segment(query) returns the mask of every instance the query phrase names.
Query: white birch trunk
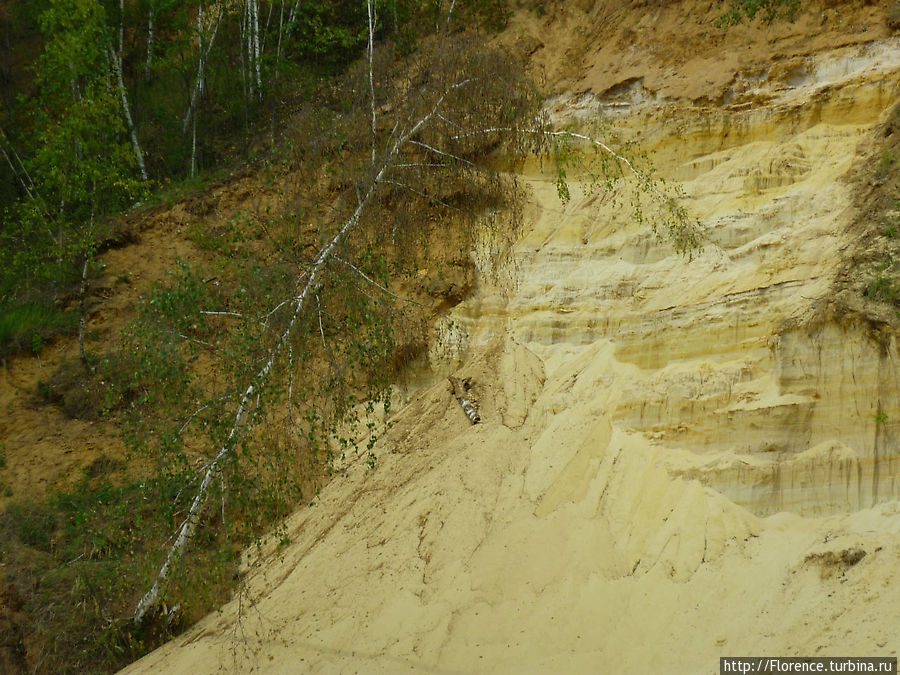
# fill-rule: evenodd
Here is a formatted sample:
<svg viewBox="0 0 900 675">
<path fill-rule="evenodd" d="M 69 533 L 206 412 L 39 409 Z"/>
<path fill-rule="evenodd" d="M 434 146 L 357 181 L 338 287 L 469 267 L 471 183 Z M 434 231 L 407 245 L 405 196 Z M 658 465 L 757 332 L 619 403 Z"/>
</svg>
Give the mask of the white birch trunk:
<svg viewBox="0 0 900 675">
<path fill-rule="evenodd" d="M 296 0 L 290 11 L 289 17 L 288 21 L 291 28 L 292 28 L 296 17 L 296 14 L 300 4 L 300 0 Z"/>
<path fill-rule="evenodd" d="M 127 126 L 143 182 L 149 180 L 143 154 L 131 113 L 123 76 L 124 23 L 124 0 L 120 0 L 119 50 L 117 55 L 107 44 L 108 54 L 115 72 L 122 106 Z"/>
<path fill-rule="evenodd" d="M 203 28 L 202 21 L 198 21 L 198 42 L 201 46 L 200 52 L 198 56 L 198 70 L 191 96 L 189 107 L 183 120 L 183 134 L 187 133 L 189 124 L 196 107 L 199 95 L 202 91 L 205 74 L 206 63 L 210 52 L 214 44 L 221 18 L 222 10 L 218 1 L 215 7 L 215 17 L 211 34 L 204 50 L 203 46 Z"/>
<path fill-rule="evenodd" d="M 279 76 L 279 71 L 281 56 L 282 39 L 283 35 L 284 5 L 284 0 L 281 0 L 280 9 L 277 46 L 276 49 L 276 57 L 273 77 L 274 83 L 277 87 Z"/>
<path fill-rule="evenodd" d="M 259 25 L 259 9 L 258 0 L 251 0 L 253 8 L 252 17 L 253 26 L 252 24 L 253 46 L 254 52 L 253 57 L 256 81 L 257 95 L 260 100 L 262 99 L 262 86 L 261 75 L 260 52 Z"/>
<path fill-rule="evenodd" d="M 253 59 L 251 7 L 252 0 L 245 0 L 244 7 L 244 19 L 245 51 L 247 55 L 247 78 L 249 94 L 249 98 L 255 98 L 255 84 L 253 76 L 254 66 Z"/>
<path fill-rule="evenodd" d="M 376 159 L 376 107 L 374 87 L 373 61 L 374 49 L 374 31 L 376 19 L 375 11 L 374 0 L 367 0 L 369 41 L 368 39 L 369 82 L 371 109 L 371 132 L 372 136 L 371 159 L 372 167 L 374 171 Z"/>
<path fill-rule="evenodd" d="M 148 26 L 147 47 L 145 71 L 145 76 L 149 77 L 151 73 L 153 60 L 154 36 L 154 24 L 155 12 L 154 3 L 150 1 L 148 13 Z"/>
<path fill-rule="evenodd" d="M 203 54 L 203 6 L 202 1 L 198 4 L 197 27 L 197 33 L 198 53 L 200 56 L 200 67 L 198 71 L 199 95 L 202 96 L 204 92 L 205 75 L 205 71 L 202 54 Z"/>
<path fill-rule="evenodd" d="M 271 20 L 274 9 L 275 1 L 271 0 L 270 3 L 265 25 L 260 38 L 260 54 L 265 54 L 266 41 L 268 37 Z"/>
</svg>

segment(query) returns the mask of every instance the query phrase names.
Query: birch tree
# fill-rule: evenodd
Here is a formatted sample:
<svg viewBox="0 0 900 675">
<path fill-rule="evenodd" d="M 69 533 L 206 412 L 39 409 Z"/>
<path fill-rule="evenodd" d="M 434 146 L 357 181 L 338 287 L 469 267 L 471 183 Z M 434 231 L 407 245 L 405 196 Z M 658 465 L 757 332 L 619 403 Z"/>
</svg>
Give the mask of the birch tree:
<svg viewBox="0 0 900 675">
<path fill-rule="evenodd" d="M 121 104 L 126 124 L 130 135 L 133 148 L 142 179 L 146 182 L 149 178 L 147 172 L 142 149 L 138 139 L 137 132 L 132 117 L 128 100 L 128 96 L 123 76 L 124 40 L 124 31 L 125 13 L 124 0 L 119 1 L 118 51 L 114 51 L 112 47 L 107 44 L 107 52 L 114 72 L 115 72 Z M 148 44 L 148 72 L 149 70 L 150 48 Z M 150 28 L 152 34 L 152 22 Z"/>
<path fill-rule="evenodd" d="M 227 314 L 253 335 L 254 357 L 242 354 L 240 361 L 260 364 L 255 371 L 243 370 L 246 380 L 235 389 L 210 391 L 197 407 L 205 410 L 192 420 L 200 424 L 227 414 L 232 422 L 218 430 L 219 445 L 205 460 L 182 522 L 151 586 L 134 611 L 138 623 L 159 603 L 163 587 L 194 536 L 214 485 L 224 480 L 232 492 L 239 477 L 233 473 L 243 448 L 275 399 L 297 407 L 335 395 L 339 400 L 304 414 L 306 443 L 327 437 L 356 400 L 386 400 L 394 329 L 407 304 L 391 290 L 387 270 L 393 265 L 408 267 L 428 222 L 440 217 L 468 224 L 471 239 L 480 228 L 511 233 L 517 222 L 517 210 L 505 211 L 517 189 L 515 182 L 479 165 L 475 159 L 487 146 L 514 148 L 525 139 L 514 134 L 492 134 L 490 139 L 454 139 L 460 125 L 514 118 L 533 128 L 538 103 L 534 91 L 515 85 L 523 79 L 515 64 L 471 42 L 435 45 L 419 55 L 411 86 L 400 77 L 376 83 L 378 58 L 371 54 L 361 75 L 362 92 L 391 89 L 392 115 L 379 120 L 377 112 L 388 100 L 361 100 L 363 114 L 353 120 L 340 154 L 345 157 L 344 192 L 331 207 L 332 219 L 316 227 L 321 245 L 313 256 L 304 253 L 307 242 L 294 242 L 295 248 L 283 252 L 285 261 L 298 259 L 290 294 L 271 298 L 271 305 L 248 316 L 248 308 L 208 307 L 185 318 L 186 305 L 172 304 L 171 324 L 155 335 L 168 346 L 155 342 L 143 348 L 146 353 L 174 353 L 180 348 L 190 350 L 205 341 L 209 317 Z M 354 334 L 337 339 L 337 332 L 352 326 Z M 323 373 L 315 368 L 331 362 Z"/>
</svg>

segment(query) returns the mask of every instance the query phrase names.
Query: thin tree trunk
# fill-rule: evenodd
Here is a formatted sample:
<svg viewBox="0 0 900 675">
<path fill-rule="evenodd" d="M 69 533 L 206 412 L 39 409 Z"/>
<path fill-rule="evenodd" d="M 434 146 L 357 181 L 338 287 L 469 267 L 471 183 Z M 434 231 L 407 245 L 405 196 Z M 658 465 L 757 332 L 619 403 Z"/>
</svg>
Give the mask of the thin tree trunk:
<svg viewBox="0 0 900 675">
<path fill-rule="evenodd" d="M 197 119 L 199 114 L 196 110 L 192 118 L 192 147 L 190 167 L 190 177 L 194 178 L 196 174 L 197 139 Z"/>
<path fill-rule="evenodd" d="M 198 54 L 201 60 L 200 64 L 203 65 L 202 61 L 203 49 L 203 6 L 202 1 L 198 4 L 197 27 Z M 205 80 L 204 69 L 198 69 L 199 96 L 202 96 L 204 92 L 204 82 Z"/>
<path fill-rule="evenodd" d="M 262 99 L 261 67 L 260 60 L 259 17 L 259 9 L 258 0 L 251 0 L 253 5 L 252 20 L 253 24 L 252 28 L 254 55 L 254 61 L 256 81 L 257 95 L 260 100 Z"/>
<path fill-rule="evenodd" d="M 202 20 L 202 8 L 198 20 L 198 42 L 201 46 L 198 58 L 198 70 L 191 96 L 188 110 L 183 120 L 183 134 L 187 134 L 188 126 L 196 108 L 198 97 L 202 92 L 205 75 L 206 62 L 215 41 L 222 13 L 220 3 L 216 2 L 215 9 L 216 16 L 211 35 L 204 49 L 202 47 L 203 42 L 202 35 L 203 31 Z"/>
<path fill-rule="evenodd" d="M 451 25 L 451 20 L 455 5 L 456 0 L 452 0 L 451 5 L 449 9 L 446 24 L 446 30 L 449 34 Z"/>
<path fill-rule="evenodd" d="M 147 49 L 145 71 L 145 76 L 149 77 L 151 73 L 153 60 L 154 34 L 154 29 L 155 9 L 153 0 L 151 0 L 149 4 L 148 17 L 148 26 Z"/>
<path fill-rule="evenodd" d="M 131 138 L 132 144 L 138 164 L 142 179 L 145 183 L 149 179 L 147 172 L 143 154 L 131 113 L 123 76 L 124 32 L 124 0 L 120 0 L 119 5 L 120 10 L 119 37 L 118 53 L 116 54 L 108 44 L 107 49 L 116 75 L 120 97 L 126 122 Z"/>
<path fill-rule="evenodd" d="M 256 90 L 254 74 L 255 69 L 255 65 L 253 43 L 253 23 L 252 16 L 253 12 L 252 8 L 253 0 L 245 0 L 244 22 L 245 46 L 247 57 L 247 77 L 249 92 L 249 98 L 256 98 Z"/>
<path fill-rule="evenodd" d="M 374 87 L 373 61 L 374 49 L 374 31 L 376 19 L 374 0 L 367 0 L 369 41 L 368 39 L 369 82 L 371 109 L 371 131 L 372 137 L 371 160 L 373 171 L 375 167 L 376 157 L 376 107 Z"/>
<path fill-rule="evenodd" d="M 299 7 L 301 0 L 296 0 L 291 10 L 288 21 L 289 25 L 289 29 L 290 31 L 293 27 L 296 16 L 297 11 Z"/>
<path fill-rule="evenodd" d="M 265 51 L 266 41 L 269 35 L 269 29 L 274 8 L 275 2 L 271 0 L 270 3 L 265 25 L 260 38 L 260 53 L 264 55 Z"/>
<path fill-rule="evenodd" d="M 284 0 L 281 0 L 278 33 L 278 38 L 276 50 L 276 59 L 275 61 L 273 78 L 275 87 L 277 89 L 279 74 L 279 70 L 281 58 L 282 41 L 283 33 L 284 5 Z"/>
<path fill-rule="evenodd" d="M 91 372 L 93 370 L 90 365 L 85 354 L 84 343 L 86 324 L 85 303 L 87 284 L 87 275 L 89 267 L 90 257 L 86 255 L 84 260 L 80 285 L 79 290 L 79 321 L 78 336 L 79 356 L 80 360 L 86 371 Z"/>
<path fill-rule="evenodd" d="M 134 123 L 132 118 L 123 77 L 122 72 L 122 67 L 121 52 L 117 56 L 112 49 L 108 47 L 108 53 L 116 75 L 119 93 L 125 119 L 131 138 L 133 148 L 138 164 L 141 175 L 143 181 L 148 181 L 149 179 L 142 150 L 139 141 Z M 120 49 L 121 47 L 121 33 L 120 35 Z"/>
</svg>

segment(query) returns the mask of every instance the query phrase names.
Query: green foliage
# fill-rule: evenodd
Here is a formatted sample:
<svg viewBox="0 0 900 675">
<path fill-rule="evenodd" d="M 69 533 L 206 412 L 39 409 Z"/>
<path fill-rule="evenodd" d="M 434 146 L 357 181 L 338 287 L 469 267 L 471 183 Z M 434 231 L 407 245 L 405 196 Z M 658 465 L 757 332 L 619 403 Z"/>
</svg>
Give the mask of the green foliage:
<svg viewBox="0 0 900 675">
<path fill-rule="evenodd" d="M 12 502 L 0 517 L 0 551 L 7 580 L 29 608 L 22 627 L 29 640 L 29 654 L 40 655 L 40 672 L 115 672 L 173 635 L 187 622 L 219 605 L 233 580 L 237 562 L 234 549 L 220 535 L 220 525 L 213 521 L 207 523 L 208 535 L 197 541 L 195 554 L 200 570 L 181 570 L 177 585 L 183 605 L 169 616 L 137 628 L 126 619 L 153 560 L 152 547 L 164 540 L 183 503 L 177 496 L 184 483 L 159 481 L 128 482 L 116 487 L 106 478 L 102 465 L 98 472 L 92 468 L 73 489 L 54 495 L 42 502 Z"/>
<path fill-rule="evenodd" d="M 879 266 L 876 276 L 868 283 L 863 294 L 873 301 L 889 304 L 897 304 L 900 299 L 900 285 L 897 281 L 898 275 L 898 264 L 889 252 Z"/>
<path fill-rule="evenodd" d="M 24 191 L 19 201 L 6 207 L 4 221 L 0 228 L 0 256 L 5 261 L 0 276 L 0 306 L 4 310 L 0 325 L 0 352 L 26 347 L 39 354 L 50 335 L 74 329 L 73 315 L 58 308 L 90 269 L 89 263 L 110 234 L 109 217 L 146 195 L 144 187 L 136 177 L 136 160 L 127 140 L 119 101 L 114 94 L 105 49 L 108 44 L 103 5 L 89 0 L 48 0 L 35 15 L 46 40 L 35 70 L 36 93 L 25 105 L 35 125 L 29 136 L 34 152 L 21 160 L 5 134 L 0 137 L 5 155 L 19 158 L 19 179 Z"/>
<path fill-rule="evenodd" d="M 354 453 L 375 469 L 374 442 L 383 428 L 375 409 L 390 413 L 390 386 L 402 361 L 425 350 L 433 314 L 453 305 L 449 289 L 440 304 L 426 305 L 396 292 L 398 280 L 414 280 L 423 267 L 470 270 L 469 250 L 483 251 L 495 275 L 502 275 L 521 221 L 521 191 L 514 179 L 484 167 L 485 156 L 520 157 L 533 151 L 556 159 L 558 196 L 570 199 L 567 170 L 586 170 L 613 196 L 633 165 L 646 176 L 634 192 L 633 212 L 642 219 L 644 201 L 664 202 L 646 217 L 686 250 L 697 240 L 685 212 L 638 155 L 600 152 L 583 165 L 570 137 L 545 138 L 539 98 L 519 64 L 457 29 L 469 23 L 498 28 L 509 18 L 505 3 L 494 0 L 458 2 L 452 22 L 446 22 L 447 2 L 379 1 L 379 42 L 393 41 L 407 57 L 401 63 L 390 49 L 378 49 L 373 62 L 378 119 L 374 132 L 369 123 L 368 62 L 356 64 L 297 115 L 287 146 L 271 156 L 271 186 L 292 173 L 303 181 L 282 211 L 249 213 L 213 230 L 193 224 L 187 231 L 199 254 L 196 263 L 181 263 L 141 301 L 117 354 L 90 358 L 93 373 L 66 362 L 38 391 L 73 417 L 92 419 L 122 413 L 129 448 L 139 459 L 143 479 L 111 481 L 102 465 L 90 470 L 78 487 L 34 508 L 27 531 L 0 517 L 0 550 L 15 562 L 18 585 L 35 609 L 36 631 L 55 665 L 71 655 L 70 668 L 112 668 L 139 654 L 172 628 L 159 614 L 136 627 L 125 620 L 149 585 L 195 496 L 203 506 L 189 547 L 178 554 L 162 596 L 162 611 L 178 605 L 194 615 L 220 601 L 232 583 L 237 552 L 293 509 L 329 473 L 336 458 Z M 12 209 L 17 225 L 1 232 L 17 273 L 39 292 L 42 284 L 66 289 L 103 241 L 108 216 L 144 197 L 102 46 L 118 18 L 80 0 L 46 0 L 46 11 L 39 13 L 49 44 L 44 62 L 64 70 L 42 75 L 33 151 L 27 161 L 35 191 Z M 228 154 L 287 71 L 283 58 L 326 70 L 358 53 L 367 35 L 363 2 L 307 3 L 266 40 L 284 50 L 259 64 L 266 85 L 252 91 L 241 19 L 226 5 L 190 127 L 182 125 L 198 65 L 195 2 L 158 1 L 156 21 L 160 37 L 152 70 L 132 82 L 141 136 L 154 142 L 151 163 L 160 177 L 183 175 L 190 154 L 182 129 L 197 126 L 200 161 Z M 87 37 L 95 37 L 100 48 L 64 57 Z M 132 45 L 130 73 L 145 71 Z M 11 285 L 10 298 L 26 297 L 21 283 Z M 196 492 L 206 471 L 212 479 L 206 493 Z M 128 6 L 125 19 L 142 19 L 136 5 Z M 373 178 L 385 162 L 392 166 L 377 183 Z M 66 6 L 77 20 L 68 22 L 58 13 Z M 222 125 L 229 130 L 219 136 L 204 133 Z M 183 183 L 159 200 L 174 199 Z M 392 147 L 407 132 L 408 143 Z"/>
<path fill-rule="evenodd" d="M 881 425 L 886 424 L 888 420 L 888 416 L 883 412 L 879 411 L 875 416 L 875 420 L 876 424 Z"/>
<path fill-rule="evenodd" d="M 26 545 L 47 553 L 51 551 L 52 539 L 56 529 L 56 514 L 48 505 L 32 502 L 13 502 L 8 505 L 3 516 L 11 535 Z"/>
<path fill-rule="evenodd" d="M 720 27 L 724 29 L 740 23 L 745 20 L 753 21 L 759 14 L 767 24 L 779 19 L 787 20 L 793 23 L 801 6 L 801 0 L 729 0 L 729 7 L 719 18 L 717 22 Z"/>
<path fill-rule="evenodd" d="M 598 124 L 590 135 L 564 131 L 547 133 L 539 142 L 538 153 L 553 160 L 555 166 L 557 194 L 564 204 L 571 198 L 567 180 L 569 172 L 575 172 L 587 182 L 588 192 L 607 195 L 615 205 L 623 204 L 626 198 L 630 216 L 638 223 L 647 223 L 659 239 L 669 242 L 679 254 L 690 256 L 701 247 L 701 231 L 698 221 L 690 216 L 683 204 L 684 196 L 680 189 L 669 185 L 655 174 L 653 165 L 646 153 L 635 152 L 634 146 L 628 144 L 614 149 L 598 139 L 603 138 L 609 130 Z"/>
<path fill-rule="evenodd" d="M 895 304 L 900 298 L 900 289 L 893 277 L 881 272 L 866 286 L 866 296 L 875 301 L 890 304 Z"/>
<path fill-rule="evenodd" d="M 38 382 L 37 392 L 42 399 L 58 406 L 68 418 L 94 421 L 109 417 L 111 413 L 120 411 L 137 396 L 130 379 L 131 360 L 121 354 L 111 353 L 102 358 L 96 358 L 92 355 L 87 355 L 92 368 L 87 370 L 79 359 L 65 360 L 47 380 Z"/>
<path fill-rule="evenodd" d="M 77 315 L 60 310 L 49 302 L 27 301 L 22 303 L 9 302 L 0 307 L 0 358 L 24 349 L 29 349 L 36 354 L 40 352 L 45 344 L 56 334 L 72 334 L 77 327 Z"/>
<path fill-rule="evenodd" d="M 886 149 L 882 151 L 879 168 L 879 173 L 882 177 L 886 176 L 893 165 L 895 161 L 895 157 L 892 151 Z"/>
</svg>

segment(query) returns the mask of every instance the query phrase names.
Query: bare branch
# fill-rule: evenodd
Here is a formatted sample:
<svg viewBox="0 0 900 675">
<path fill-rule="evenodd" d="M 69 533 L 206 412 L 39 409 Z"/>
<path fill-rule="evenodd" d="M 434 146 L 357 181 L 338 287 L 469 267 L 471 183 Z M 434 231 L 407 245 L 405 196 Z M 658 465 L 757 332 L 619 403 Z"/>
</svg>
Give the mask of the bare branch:
<svg viewBox="0 0 900 675">
<path fill-rule="evenodd" d="M 294 379 L 293 356 L 293 345 L 289 345 L 289 364 L 288 368 L 289 372 L 288 406 L 288 417 L 292 424 L 293 422 L 293 417 L 292 413 L 293 403 L 293 385 Z"/>
<path fill-rule="evenodd" d="M 201 311 L 200 313 L 205 315 L 224 316 L 230 316 L 234 317 L 243 318 L 243 315 L 235 312 L 225 311 Z"/>
<path fill-rule="evenodd" d="M 426 194 L 407 185 L 393 180 L 386 180 L 383 182 L 392 184 L 407 190 L 427 200 L 458 212 L 461 214 L 466 215 L 464 211 L 437 198 Z"/>
<path fill-rule="evenodd" d="M 323 349 L 327 352 L 328 348 L 326 342 L 324 331 L 322 323 L 322 315 L 320 302 L 318 292 L 315 297 L 316 297 L 317 311 L 318 324 L 319 330 L 321 337 Z"/>
<path fill-rule="evenodd" d="M 377 139 L 376 130 L 376 107 L 374 85 L 373 63 L 374 47 L 374 29 L 376 20 L 374 0 L 367 0 L 368 20 L 368 63 L 369 67 L 368 78 L 371 108 L 371 129 L 372 137 L 371 158 L 372 168 L 374 171 L 376 160 L 376 143 Z"/>
<path fill-rule="evenodd" d="M 470 161 L 459 156 L 439 149 L 420 141 L 411 141 L 412 144 L 425 148 L 437 154 L 442 155 L 469 166 L 480 172 L 486 172 L 485 169 Z"/>
<path fill-rule="evenodd" d="M 387 294 L 403 302 L 423 307 L 426 307 L 420 303 L 402 297 L 394 293 L 374 280 L 353 264 L 346 261 L 335 255 L 334 259 L 349 267 L 360 275 L 367 281 L 380 289 Z"/>
<path fill-rule="evenodd" d="M 197 415 L 219 402 L 229 399 L 232 396 L 229 394 L 212 401 L 201 407 L 191 414 L 179 430 L 179 435 L 184 432 L 188 425 L 195 419 Z"/>
<path fill-rule="evenodd" d="M 171 330 L 167 332 L 177 337 L 184 339 L 184 340 L 198 344 L 214 350 L 219 350 L 215 346 L 210 343 L 190 337 L 172 330 Z"/>
<path fill-rule="evenodd" d="M 392 167 L 392 169 L 417 168 L 448 168 L 448 164 L 438 163 L 406 163 L 402 164 L 397 164 Z"/>
</svg>

